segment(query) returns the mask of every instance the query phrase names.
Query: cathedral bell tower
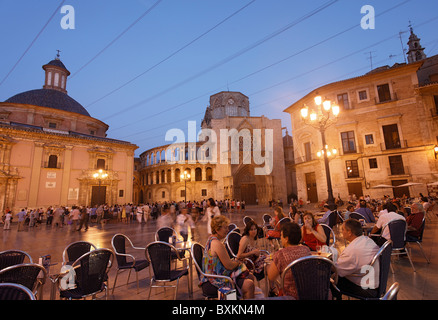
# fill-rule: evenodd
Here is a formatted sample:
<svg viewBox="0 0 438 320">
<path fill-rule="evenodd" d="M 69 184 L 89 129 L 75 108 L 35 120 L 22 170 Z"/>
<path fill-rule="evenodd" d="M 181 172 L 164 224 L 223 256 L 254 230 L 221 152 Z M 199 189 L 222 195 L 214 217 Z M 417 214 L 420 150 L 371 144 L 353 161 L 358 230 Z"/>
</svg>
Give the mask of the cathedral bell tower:
<svg viewBox="0 0 438 320">
<path fill-rule="evenodd" d="M 426 56 L 424 52 L 425 48 L 422 48 L 420 42 L 421 39 L 417 37 L 417 35 L 413 33 L 413 29 L 411 25 L 410 27 L 410 35 L 408 43 L 409 49 L 407 53 L 408 61 L 408 63 L 411 63 L 426 59 Z"/>
</svg>

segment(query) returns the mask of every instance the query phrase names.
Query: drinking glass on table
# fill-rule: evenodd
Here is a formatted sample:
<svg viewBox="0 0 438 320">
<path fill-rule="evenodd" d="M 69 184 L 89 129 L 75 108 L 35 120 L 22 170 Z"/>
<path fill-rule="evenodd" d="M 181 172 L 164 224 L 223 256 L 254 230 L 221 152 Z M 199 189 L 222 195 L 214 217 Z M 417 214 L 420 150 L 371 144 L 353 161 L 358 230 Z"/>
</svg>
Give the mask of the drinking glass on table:
<svg viewBox="0 0 438 320">
<path fill-rule="evenodd" d="M 317 245 L 316 248 L 317 254 L 320 255 L 321 255 L 322 250 L 322 246 L 321 245 Z"/>
</svg>

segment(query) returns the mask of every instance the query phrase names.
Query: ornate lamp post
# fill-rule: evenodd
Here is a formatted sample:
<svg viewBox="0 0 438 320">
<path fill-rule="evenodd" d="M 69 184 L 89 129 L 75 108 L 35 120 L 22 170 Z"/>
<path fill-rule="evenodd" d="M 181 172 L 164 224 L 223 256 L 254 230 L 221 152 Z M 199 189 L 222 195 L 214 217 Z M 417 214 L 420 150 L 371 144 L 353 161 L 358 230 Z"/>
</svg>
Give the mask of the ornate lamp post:
<svg viewBox="0 0 438 320">
<path fill-rule="evenodd" d="M 324 149 L 320 151 L 318 156 L 323 156 L 326 174 L 328 196 L 328 200 L 327 202 L 330 207 L 330 210 L 334 210 L 335 206 L 329 164 L 329 153 L 336 153 L 335 149 L 329 152 L 326 142 L 325 132 L 328 127 L 337 121 L 337 116 L 339 115 L 340 109 L 338 105 L 332 105 L 330 100 L 323 101 L 321 95 L 314 98 L 316 109 L 311 110 L 309 116 L 309 107 L 305 105 L 301 110 L 301 115 L 303 122 L 311 126 L 320 131 L 322 143 Z"/>
<path fill-rule="evenodd" d="M 184 173 L 180 175 L 180 177 L 183 181 L 184 180 L 185 187 L 184 192 L 185 190 L 184 194 L 185 202 L 186 204 L 186 183 L 189 178 L 190 180 L 190 174 L 187 173 L 187 171 L 184 171 Z"/>
<path fill-rule="evenodd" d="M 93 174 L 93 178 L 97 179 L 99 184 L 98 192 L 99 196 L 99 202 L 103 202 L 102 192 L 101 183 L 102 185 L 102 180 L 107 178 L 108 176 L 108 174 L 101 169 L 98 170 L 98 171 Z M 102 204 L 104 203 L 100 203 L 98 204 Z"/>
</svg>

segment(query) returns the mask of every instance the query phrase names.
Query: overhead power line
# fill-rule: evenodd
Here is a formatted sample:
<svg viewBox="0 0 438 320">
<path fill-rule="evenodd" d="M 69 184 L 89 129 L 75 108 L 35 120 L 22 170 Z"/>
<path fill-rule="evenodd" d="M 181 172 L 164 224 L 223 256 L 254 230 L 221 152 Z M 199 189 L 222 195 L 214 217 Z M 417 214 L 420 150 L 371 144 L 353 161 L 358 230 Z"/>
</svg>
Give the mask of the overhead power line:
<svg viewBox="0 0 438 320">
<path fill-rule="evenodd" d="M 234 81 L 230 84 L 234 84 L 257 74 L 274 66 L 284 62 L 303 53 L 337 37 L 347 32 L 360 27 L 359 25 L 355 24 L 354 25 L 344 30 L 326 38 L 285 58 L 284 58 Z M 176 105 L 169 108 L 164 109 L 157 113 L 151 114 L 122 126 L 118 127 L 112 129 L 112 131 L 116 131 L 130 126 L 134 123 L 138 123 L 145 120 L 176 109 L 201 98 L 208 94 L 215 93 L 221 89 L 215 89 L 201 95 L 197 97 Z M 343 59 L 344 59 L 361 51 L 365 49 L 361 49 L 350 54 L 344 57 L 299 75 L 276 84 L 260 90 L 254 93 L 255 94 L 265 91 L 310 73 Z M 413 0 L 406 0 L 381 12 L 375 17 L 381 16 Z M 365 48 L 369 48 L 377 45 L 387 40 L 385 39 Z M 427 23 L 435 19 L 431 19 L 420 25 Z M 393 37 L 392 35 L 388 40 Z"/>
<path fill-rule="evenodd" d="M 248 3 L 218 23 L 214 26 L 203 33 L 180 48 L 168 56 L 149 68 L 123 84 L 104 95 L 98 99 L 89 104 L 87 107 L 88 108 L 93 105 L 109 96 L 123 88 L 136 80 L 155 68 L 168 60 L 194 43 L 218 27 L 242 11 L 255 2 L 257 0 L 253 0 Z"/>
<path fill-rule="evenodd" d="M 11 69 L 2 80 L 0 83 L 0 87 L 15 69 L 24 57 L 34 44 L 46 28 L 48 25 L 59 11 L 61 7 L 62 7 L 66 0 L 63 0 L 55 10 L 47 21 L 43 27 L 25 50 L 18 60 Z"/>
<path fill-rule="evenodd" d="M 286 31 L 296 25 L 306 20 L 327 8 L 340 0 L 332 0 L 314 10 L 293 22 L 274 32 L 249 46 L 226 58 L 196 74 L 158 93 L 135 104 L 128 107 L 124 108 L 102 120 L 106 120 L 114 117 L 126 112 L 126 111 L 135 109 L 142 105 L 155 99 L 190 82 L 211 71 L 229 62 L 266 42 Z"/>
<path fill-rule="evenodd" d="M 92 58 L 75 72 L 70 76 L 70 79 L 72 79 L 79 73 L 96 59 L 104 52 L 110 47 L 126 33 L 139 22 L 147 15 L 156 7 L 157 7 L 160 2 L 162 2 L 162 0 L 158 0 L 137 19 L 123 31 L 117 36 L 106 46 L 100 51 Z"/>
</svg>

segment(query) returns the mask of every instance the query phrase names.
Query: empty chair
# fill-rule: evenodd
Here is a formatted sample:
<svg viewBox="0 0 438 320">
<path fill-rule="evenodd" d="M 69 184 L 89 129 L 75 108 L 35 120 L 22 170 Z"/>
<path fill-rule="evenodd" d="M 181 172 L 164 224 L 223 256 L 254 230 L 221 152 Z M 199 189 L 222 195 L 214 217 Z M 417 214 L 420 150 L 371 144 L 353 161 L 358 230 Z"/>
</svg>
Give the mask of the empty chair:
<svg viewBox="0 0 438 320">
<path fill-rule="evenodd" d="M 138 272 L 148 267 L 149 265 L 149 261 L 145 259 L 137 259 L 132 255 L 126 253 L 126 241 L 130 244 L 131 248 L 137 250 L 142 250 L 142 254 L 146 248 L 135 247 L 127 236 L 122 234 L 117 234 L 113 236 L 111 241 L 113 249 L 115 253 L 117 264 L 118 264 L 117 271 L 113 287 L 112 293 L 114 293 L 114 289 L 116 285 L 117 279 L 120 271 L 129 270 L 128 278 L 127 283 L 128 285 L 131 272 L 134 268 L 136 274 L 137 294 L 139 291 L 139 287 Z"/>
<path fill-rule="evenodd" d="M 71 288 L 64 288 L 60 287 L 60 297 L 66 299 L 84 299 L 90 296 L 94 298 L 98 293 L 105 292 L 105 297 L 107 300 L 107 286 L 105 282 L 107 278 L 107 274 L 111 266 L 114 255 L 110 249 L 100 248 L 86 253 L 75 261 L 73 262 L 71 266 L 74 271 L 75 277 L 75 286 Z"/>
<path fill-rule="evenodd" d="M 45 282 L 47 274 L 46 269 L 42 266 L 38 264 L 32 263 L 26 264 L 20 264 L 11 266 L 0 270 L 0 283 L 14 283 L 22 285 L 29 289 L 36 296 L 39 286 L 43 286 Z M 40 273 L 42 274 L 42 277 L 39 277 Z"/>
<path fill-rule="evenodd" d="M 146 247 L 145 254 L 153 270 L 153 277 L 151 274 L 150 287 L 148 299 L 150 298 L 151 292 L 153 287 L 174 287 L 175 289 L 174 299 L 176 299 L 178 289 L 179 279 L 184 276 L 189 276 L 189 271 L 188 273 L 189 266 L 186 266 L 181 269 L 177 269 L 175 263 L 175 268 L 171 268 L 172 255 L 175 255 L 180 262 L 188 258 L 181 258 L 178 251 L 175 247 L 166 242 L 157 241 L 151 243 Z M 164 283 L 172 282 L 176 280 L 176 285 L 164 285 Z M 188 279 L 188 288 L 190 291 L 190 282 Z M 163 285 L 153 285 L 156 283 L 163 283 Z"/>
<path fill-rule="evenodd" d="M 26 287 L 22 285 L 14 283 L 0 283 L 0 301 L 13 300 L 36 300 L 35 295 Z"/>
<path fill-rule="evenodd" d="M 329 298 L 331 280 L 333 277 L 335 284 L 337 281 L 337 273 L 336 268 L 333 262 L 325 257 L 317 256 L 307 256 L 298 259 L 289 264 L 282 273 L 281 278 L 281 286 L 284 292 L 284 279 L 288 273 L 292 273 L 299 300 L 328 300 Z"/>
<path fill-rule="evenodd" d="M 382 246 L 373 258 L 370 264 L 370 271 L 378 265 L 379 274 L 378 276 L 379 282 L 379 286 L 374 289 L 367 289 L 367 296 L 359 295 L 343 290 L 339 290 L 335 285 L 334 288 L 343 295 L 354 298 L 362 300 L 378 300 L 385 294 L 390 266 L 391 260 L 392 245 L 392 241 L 388 239 Z M 362 277 L 366 276 L 366 274 L 359 274 L 354 276 Z"/>
<path fill-rule="evenodd" d="M 393 220 L 388 223 L 384 228 L 389 228 L 390 238 L 392 242 L 392 255 L 407 255 L 408 258 L 414 272 L 417 272 L 414 266 L 409 252 L 406 248 L 406 230 L 407 224 L 405 220 L 399 219 L 397 220 Z M 394 274 L 394 270 L 392 269 L 392 270 Z"/>
<path fill-rule="evenodd" d="M 19 264 L 23 264 L 26 257 L 29 259 L 29 263 L 33 263 L 31 256 L 27 253 L 23 251 L 19 250 L 8 250 L 0 252 L 0 270 L 1 270 L 7 267 Z"/>
<path fill-rule="evenodd" d="M 335 234 L 332 228 L 325 224 L 320 224 L 321 227 L 322 225 L 325 234 L 326 236 L 326 245 L 329 246 L 335 246 L 336 242 L 336 239 Z"/>
<path fill-rule="evenodd" d="M 386 294 L 380 299 L 383 300 L 397 300 L 398 293 L 399 291 L 399 287 L 400 287 L 398 282 L 394 282 L 388 290 Z"/>
<path fill-rule="evenodd" d="M 169 238 L 175 236 L 177 239 L 177 232 L 173 229 L 169 227 L 163 227 L 156 231 L 155 236 L 155 241 L 160 241 L 169 243 Z"/>
<path fill-rule="evenodd" d="M 89 242 L 85 241 L 78 241 L 70 244 L 64 249 L 62 257 L 63 257 L 63 265 L 70 265 L 86 253 L 90 252 L 92 250 L 96 250 L 97 248 L 95 245 Z"/>
<path fill-rule="evenodd" d="M 196 269 L 198 277 L 198 280 L 201 280 L 201 277 L 211 278 L 224 279 L 228 280 L 228 284 L 229 283 L 231 288 L 235 290 L 235 285 L 233 280 L 229 277 L 221 275 L 217 275 L 207 274 L 203 272 L 202 268 L 202 264 L 204 248 L 201 244 L 195 242 L 195 243 L 192 244 L 191 251 L 192 259 Z M 213 294 L 209 293 L 205 290 L 203 285 L 201 285 L 202 292 L 204 297 L 209 298 L 217 298 L 218 294 L 217 293 Z"/>
</svg>

